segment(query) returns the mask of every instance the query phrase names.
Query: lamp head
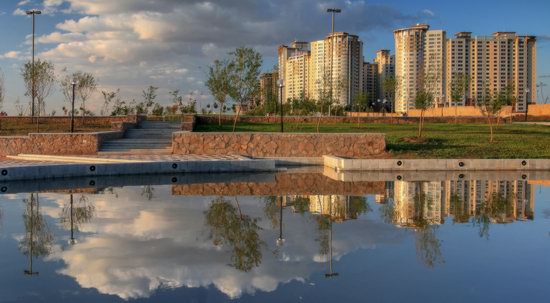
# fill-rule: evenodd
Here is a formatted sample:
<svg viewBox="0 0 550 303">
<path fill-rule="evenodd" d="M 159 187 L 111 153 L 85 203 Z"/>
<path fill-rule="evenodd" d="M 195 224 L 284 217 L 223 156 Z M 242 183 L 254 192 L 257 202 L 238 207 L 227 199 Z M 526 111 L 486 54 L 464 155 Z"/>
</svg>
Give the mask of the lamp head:
<svg viewBox="0 0 550 303">
<path fill-rule="evenodd" d="M 284 79 L 278 79 L 277 82 L 278 87 L 283 87 L 284 85 Z"/>
<path fill-rule="evenodd" d="M 341 9 L 335 8 L 330 8 L 326 10 L 328 11 L 326 12 L 331 13 L 341 13 Z"/>
<path fill-rule="evenodd" d="M 28 15 L 40 15 L 42 12 L 40 10 L 36 10 L 35 9 L 31 10 L 27 10 L 26 13 Z"/>
</svg>

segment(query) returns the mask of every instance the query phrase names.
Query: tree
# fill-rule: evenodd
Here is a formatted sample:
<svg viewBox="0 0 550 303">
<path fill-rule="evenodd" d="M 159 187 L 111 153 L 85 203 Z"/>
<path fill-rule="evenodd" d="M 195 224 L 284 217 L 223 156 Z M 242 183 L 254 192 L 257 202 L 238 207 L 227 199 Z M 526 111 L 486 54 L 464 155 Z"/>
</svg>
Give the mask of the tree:
<svg viewBox="0 0 550 303">
<path fill-rule="evenodd" d="M 233 126 L 233 132 L 235 132 L 237 122 L 239 117 L 240 111 L 250 103 L 258 95 L 259 89 L 259 83 L 258 79 L 260 74 L 260 70 L 262 63 L 262 55 L 251 48 L 242 47 L 229 54 L 232 56 L 229 65 L 229 73 L 230 93 L 229 95 L 238 106 Z"/>
<path fill-rule="evenodd" d="M 470 79 L 467 74 L 455 74 L 451 82 L 451 101 L 455 103 L 455 124 L 458 117 L 458 104 L 462 101 L 464 105 L 466 105 L 467 93 L 469 85 Z"/>
<path fill-rule="evenodd" d="M 206 223 L 210 228 L 211 238 L 215 246 L 226 245 L 232 248 L 231 262 L 232 266 L 241 271 L 248 272 L 261 263 L 262 255 L 261 247 L 265 244 L 258 235 L 261 228 L 257 225 L 258 220 L 243 214 L 236 198 L 237 207 L 232 206 L 230 201 L 220 197 L 213 200 L 209 208 L 205 213 L 206 217 Z"/>
<path fill-rule="evenodd" d="M 366 110 L 368 107 L 369 94 L 365 92 L 360 92 L 360 93 L 356 95 L 353 101 L 353 105 L 354 105 L 357 116 L 357 125 L 359 125 L 360 121 L 360 117 L 359 113 L 364 110 Z"/>
<path fill-rule="evenodd" d="M 97 89 L 97 81 L 92 73 L 78 71 L 71 74 L 68 74 L 63 77 L 60 82 L 61 90 L 66 102 L 71 103 L 72 99 L 73 90 L 72 86 L 73 80 L 75 83 L 75 99 L 79 100 L 81 104 L 80 111 L 83 117 L 87 114 L 91 114 L 91 112 L 86 109 L 86 102 Z"/>
<path fill-rule="evenodd" d="M 120 89 L 115 90 L 117 91 L 110 91 L 112 92 L 106 91 L 101 91 L 102 96 L 104 101 L 100 112 L 101 116 L 106 116 L 109 111 L 109 107 L 117 97 L 120 93 Z"/>
<path fill-rule="evenodd" d="M 143 103 L 142 110 L 143 108 L 143 113 L 148 114 L 150 113 L 150 109 L 154 106 L 157 95 L 156 93 L 159 87 L 149 86 L 146 90 L 142 91 Z"/>
<path fill-rule="evenodd" d="M 418 137 L 419 139 L 422 138 L 422 132 L 424 124 L 424 115 L 425 111 L 433 105 L 433 98 L 434 100 L 432 93 L 429 92 L 425 90 L 421 90 L 417 92 L 415 100 L 415 107 L 416 109 L 420 109 L 421 112 L 419 120 L 419 124 Z"/>
<path fill-rule="evenodd" d="M 504 106 L 509 105 L 510 100 L 506 95 L 502 93 L 498 93 L 495 95 L 493 95 L 487 90 L 483 97 L 478 101 L 483 114 L 487 119 L 489 125 L 490 133 L 489 142 L 493 144 L 494 138 L 493 124 L 495 123 L 495 119 L 499 116 Z"/>
<path fill-rule="evenodd" d="M 225 105 L 226 99 L 229 95 L 231 91 L 230 74 L 230 64 L 226 61 L 215 60 L 214 65 L 209 67 L 209 77 L 206 83 L 206 87 L 207 86 L 214 97 L 215 101 L 219 104 L 219 112 L 218 123 L 221 128 L 221 119 L 222 111 Z"/>
<path fill-rule="evenodd" d="M 34 116 L 37 112 L 39 116 L 43 112 L 45 112 L 45 100 L 50 94 L 55 82 L 55 71 L 54 64 L 51 62 L 38 59 L 34 64 L 30 61 L 26 62 L 21 71 L 24 82 L 26 91 L 25 95 L 30 97 L 34 96 L 36 100 L 36 104 L 31 104 L 32 108 L 36 105 L 37 107 L 33 113 L 31 109 L 31 116 Z"/>
<path fill-rule="evenodd" d="M 3 74 L 1 68 L 0 70 L 0 112 L 2 111 L 5 97 L 5 90 L 4 79 Z"/>
<path fill-rule="evenodd" d="M 382 85 L 383 90 L 385 93 L 390 99 L 391 100 L 387 100 L 393 105 L 391 107 L 393 112 L 394 110 L 395 112 L 395 94 L 399 83 L 397 78 L 393 76 L 388 76 L 384 78 Z"/>
<path fill-rule="evenodd" d="M 71 230 L 71 242 L 75 241 L 74 240 L 74 231 L 79 231 L 82 224 L 87 223 L 93 218 L 95 211 L 95 206 L 91 204 L 86 196 L 82 195 L 75 204 L 74 201 L 73 194 L 70 194 L 70 198 L 69 203 L 66 203 L 63 207 L 60 216 L 60 222 L 63 227 L 67 230 Z"/>
</svg>

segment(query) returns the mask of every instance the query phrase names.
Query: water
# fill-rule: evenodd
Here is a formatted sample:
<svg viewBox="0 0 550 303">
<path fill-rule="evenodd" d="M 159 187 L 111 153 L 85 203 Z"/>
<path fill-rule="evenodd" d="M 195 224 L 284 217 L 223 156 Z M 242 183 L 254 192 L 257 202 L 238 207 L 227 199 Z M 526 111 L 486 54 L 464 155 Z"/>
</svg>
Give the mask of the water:
<svg viewBox="0 0 550 303">
<path fill-rule="evenodd" d="M 550 294 L 550 188 L 543 185 L 550 183 L 519 175 L 487 174 L 480 176 L 441 177 L 430 174 L 397 180 L 393 177 L 369 177 L 367 181 L 341 182 L 321 173 L 290 173 L 274 175 L 169 176 L 107 179 L 86 179 L 8 184 L 0 198 L 1 221 L 0 238 L 0 302 L 275 302 L 524 302 L 548 302 Z"/>
</svg>

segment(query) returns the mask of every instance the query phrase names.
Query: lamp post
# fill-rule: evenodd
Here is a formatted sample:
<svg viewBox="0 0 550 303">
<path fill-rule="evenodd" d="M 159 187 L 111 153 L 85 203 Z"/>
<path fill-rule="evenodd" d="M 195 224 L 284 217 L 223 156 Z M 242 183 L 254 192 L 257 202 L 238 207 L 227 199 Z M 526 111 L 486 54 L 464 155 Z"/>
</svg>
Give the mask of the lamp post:
<svg viewBox="0 0 550 303">
<path fill-rule="evenodd" d="M 530 89 L 528 88 L 527 88 L 525 90 L 525 101 L 526 105 L 525 114 L 525 119 L 524 119 L 526 123 L 528 120 L 528 113 L 529 105 L 528 94 L 530 93 Z"/>
<path fill-rule="evenodd" d="M 280 78 L 282 79 L 278 79 L 277 84 L 279 88 L 279 92 L 280 108 L 280 121 L 281 133 L 285 132 L 284 131 L 284 126 L 283 99 L 283 95 L 284 79 Z"/>
<path fill-rule="evenodd" d="M 75 101 L 75 97 L 76 81 L 73 79 L 71 83 L 72 85 L 72 95 L 71 112 L 71 133 L 74 133 L 74 113 Z"/>
<path fill-rule="evenodd" d="M 281 247 L 284 244 L 285 240 L 283 237 L 283 196 L 279 197 L 280 201 L 280 209 L 279 228 L 279 236 L 276 242 L 277 246 Z"/>
<path fill-rule="evenodd" d="M 35 66 L 35 16 L 41 14 L 41 12 L 42 11 L 33 9 L 34 10 L 27 10 L 25 14 L 33 16 L 32 17 L 32 60 L 31 81 L 32 81 L 31 88 L 31 96 L 32 100 L 31 107 L 31 118 L 34 123 L 35 111 L 35 76 L 34 72 Z"/>
<path fill-rule="evenodd" d="M 330 101 L 332 104 L 333 98 L 333 67 L 334 55 L 333 57 L 334 49 L 334 43 L 335 21 L 335 15 L 339 13 L 341 13 L 341 9 L 335 8 L 329 8 L 326 12 L 331 14 L 331 41 L 330 70 Z M 329 106 L 329 117 L 330 115 L 330 104 Z"/>
</svg>

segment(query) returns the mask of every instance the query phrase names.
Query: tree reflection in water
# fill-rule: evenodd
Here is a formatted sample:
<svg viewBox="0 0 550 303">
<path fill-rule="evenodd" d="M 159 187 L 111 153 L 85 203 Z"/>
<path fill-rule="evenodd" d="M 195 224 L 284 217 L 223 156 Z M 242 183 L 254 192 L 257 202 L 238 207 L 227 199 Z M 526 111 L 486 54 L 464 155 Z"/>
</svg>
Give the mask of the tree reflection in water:
<svg viewBox="0 0 550 303">
<path fill-rule="evenodd" d="M 60 222 L 63 227 L 67 230 L 71 230 L 70 245 L 75 243 L 74 235 L 74 231 L 79 231 L 81 224 L 88 223 L 93 217 L 95 210 L 95 206 L 89 202 L 89 199 L 85 195 L 81 195 L 81 196 L 75 205 L 74 201 L 74 196 L 71 192 L 69 202 L 63 206 L 60 216 Z"/>
<path fill-rule="evenodd" d="M 226 245 L 232 249 L 231 263 L 236 269 L 247 272 L 258 266 L 261 262 L 262 256 L 262 247 L 265 243 L 261 239 L 259 233 L 261 229 L 257 223 L 258 219 L 247 216 L 242 213 L 238 200 L 235 196 L 236 207 L 232 205 L 231 201 L 224 199 L 224 197 L 218 197 L 212 201 L 210 206 L 205 213 L 206 219 L 206 223 L 210 228 L 211 238 L 215 246 Z"/>
<path fill-rule="evenodd" d="M 491 222 L 498 223 L 507 223 L 513 221 L 514 213 L 514 197 L 510 194 L 506 196 L 500 193 L 491 193 L 486 199 L 476 210 L 473 220 L 473 223 L 479 227 L 479 236 L 483 238 L 489 239 L 489 229 Z"/>
<path fill-rule="evenodd" d="M 29 260 L 28 269 L 23 272 L 27 275 L 35 275 L 39 273 L 33 271 L 33 257 L 39 257 L 46 256 L 50 254 L 54 239 L 45 220 L 40 212 L 39 206 L 40 206 L 38 194 L 31 194 L 29 199 L 25 199 L 23 200 L 26 205 L 25 212 L 23 215 L 23 219 L 25 227 L 25 235 L 19 242 L 19 250 L 26 256 L 28 256 Z"/>
<path fill-rule="evenodd" d="M 441 241 L 437 238 L 437 234 L 438 225 L 432 225 L 428 218 L 427 213 L 432 210 L 434 201 L 426 196 L 425 190 L 422 187 L 422 183 L 418 182 L 416 185 L 417 189 L 414 198 L 414 206 L 413 225 L 415 228 L 416 251 L 418 256 L 427 267 L 433 268 L 437 264 L 443 264 L 444 262 L 441 250 Z"/>
</svg>

